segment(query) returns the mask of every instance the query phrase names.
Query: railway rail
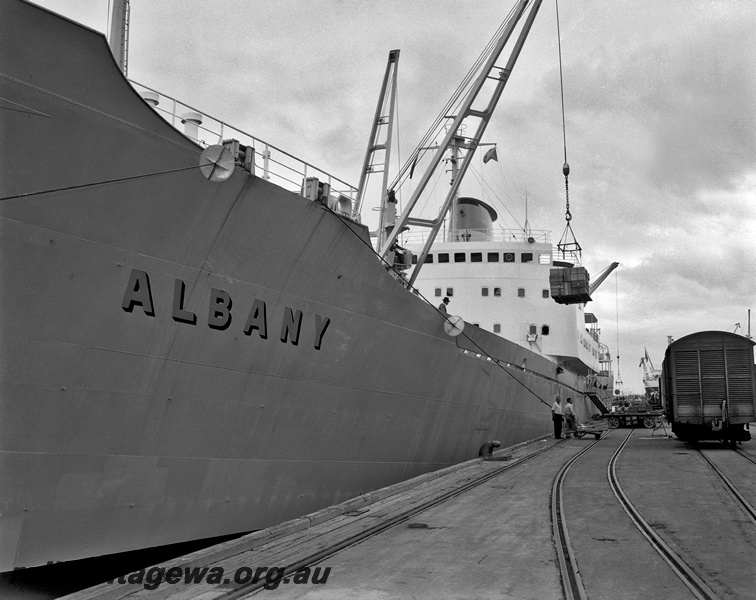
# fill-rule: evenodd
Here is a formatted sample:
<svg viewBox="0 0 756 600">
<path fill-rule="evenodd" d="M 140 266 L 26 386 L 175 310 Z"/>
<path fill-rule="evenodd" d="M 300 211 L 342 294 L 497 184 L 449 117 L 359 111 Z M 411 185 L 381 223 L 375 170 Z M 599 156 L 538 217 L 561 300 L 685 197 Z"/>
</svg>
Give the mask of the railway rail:
<svg viewBox="0 0 756 600">
<path fill-rule="evenodd" d="M 551 515 L 560 574 L 566 600 L 572 600 L 576 599 L 587 600 L 586 594 L 570 539 L 564 514 L 563 493 L 563 486 L 567 473 L 572 465 L 599 442 L 601 438 L 599 438 L 574 456 L 564 464 L 557 474 L 552 487 L 551 500 Z M 602 438 L 609 434 L 605 433 Z"/>
<path fill-rule="evenodd" d="M 709 457 L 709 451 L 705 451 L 697 447 L 698 452 L 705 460 L 717 475 L 725 488 L 729 493 L 754 526 L 756 527 L 756 509 L 745 497 L 714 461 Z M 736 454 L 737 453 L 756 465 L 756 458 L 745 452 L 735 449 Z"/>
<path fill-rule="evenodd" d="M 632 436 L 632 430 L 609 461 L 607 468 L 607 477 L 611 487 L 617 499 L 634 524 L 655 550 L 669 566 L 678 577 L 693 594 L 697 598 L 704 600 L 715 600 L 719 597 L 685 562 L 656 532 L 637 509 L 624 492 L 619 482 L 616 471 L 617 460 Z"/>
<path fill-rule="evenodd" d="M 514 480 L 521 476 L 514 468 L 529 464 L 537 473 L 541 462 L 533 459 L 558 448 L 563 460 L 570 455 L 564 464 L 555 464 L 547 471 L 553 480 L 542 478 L 533 488 L 546 495 L 550 488 L 551 538 L 547 516 L 541 512 L 539 539 L 540 556 L 555 549 L 559 574 L 552 572 L 548 590 L 561 590 L 567 600 L 588 600 L 588 594 L 603 594 L 606 563 L 618 568 L 617 576 L 630 583 L 634 575 L 625 569 L 625 563 L 617 560 L 621 551 L 617 546 L 611 547 L 611 558 L 596 552 L 596 541 L 615 544 L 619 538 L 636 552 L 643 552 L 644 573 L 655 574 L 654 584 L 674 598 L 719 599 L 740 593 L 750 585 L 748 577 L 737 579 L 738 572 L 732 561 L 711 560 L 717 550 L 699 553 L 697 533 L 687 527 L 691 516 L 663 504 L 659 486 L 668 486 L 671 474 L 679 473 L 685 464 L 707 482 L 706 507 L 715 507 L 718 499 L 724 511 L 739 512 L 722 491 L 719 480 L 756 528 L 756 511 L 753 506 L 756 489 L 749 483 L 738 492 L 736 485 L 753 470 L 750 465 L 733 456 L 729 450 L 700 449 L 688 446 L 686 452 L 664 452 L 673 459 L 652 483 L 656 496 L 643 494 L 651 487 L 643 477 L 652 445 L 652 437 L 643 437 L 643 429 L 632 429 L 624 436 L 607 429 L 596 441 L 579 443 L 553 441 L 510 462 L 496 464 L 484 463 L 485 468 L 415 494 L 411 499 L 382 505 L 351 515 L 336 525 L 334 537 L 320 539 L 321 531 L 295 538 L 288 547 L 264 547 L 250 565 L 277 563 L 284 583 L 299 569 L 319 564 L 349 547 L 345 564 L 359 565 L 361 543 L 510 471 Z M 206 600 L 238 600 L 257 595 L 268 581 L 258 578 L 229 587 L 205 586 L 190 590 L 175 588 L 172 597 L 187 598 L 193 593 Z M 597 521 L 579 510 L 571 520 L 571 509 L 590 498 L 589 489 L 600 491 L 602 514 Z M 738 515 L 739 532 L 745 527 L 745 545 L 732 556 L 739 557 L 742 573 L 753 545 L 747 541 L 751 526 Z M 230 557 L 219 562 L 228 572 L 248 558 Z M 624 456 L 619 474 L 632 473 L 623 490 L 618 474 L 618 460 Z M 137 589 L 118 597 L 144 598 L 153 596 Z M 696 485 L 685 486 L 685 498 L 695 498 Z M 747 451 L 735 451 L 755 465 L 756 457 Z M 481 497 L 491 499 L 493 493 L 501 499 L 503 492 L 483 491 Z M 704 526 L 719 527 L 712 516 Z M 509 545 L 519 542 L 510 536 Z M 598 448 L 593 447 L 612 436 Z M 494 484 L 492 488 L 509 489 Z"/>
<path fill-rule="evenodd" d="M 733 450 L 741 456 L 754 464 L 756 464 L 756 456 L 750 453 L 739 448 L 734 448 Z"/>
<path fill-rule="evenodd" d="M 391 518 L 379 521 L 376 525 L 338 543 L 325 548 L 321 551 L 310 555 L 295 563 L 287 565 L 284 571 L 284 576 L 290 575 L 302 567 L 315 565 L 342 550 L 374 536 L 431 508 L 478 486 L 503 473 L 519 466 L 544 453 L 560 443 L 555 441 L 516 461 L 489 472 L 479 477 L 451 489 L 447 492 L 415 506 Z M 264 578 L 258 581 L 242 585 L 221 595 L 212 595 L 213 600 L 238 600 L 263 589 L 266 582 Z"/>
<path fill-rule="evenodd" d="M 617 500 L 642 535 L 695 597 L 701 600 L 717 600 L 719 597 L 685 562 L 659 535 L 638 510 L 622 489 L 616 471 L 617 461 L 633 435 L 634 428 L 627 435 L 609 460 L 606 472 L 609 484 Z M 567 600 L 579 599 L 584 600 L 588 598 L 581 579 L 579 567 L 569 540 L 569 535 L 562 502 L 561 492 L 564 480 L 570 467 L 598 441 L 576 455 L 564 465 L 555 479 L 552 494 L 552 512 L 555 538 L 564 593 Z"/>
</svg>

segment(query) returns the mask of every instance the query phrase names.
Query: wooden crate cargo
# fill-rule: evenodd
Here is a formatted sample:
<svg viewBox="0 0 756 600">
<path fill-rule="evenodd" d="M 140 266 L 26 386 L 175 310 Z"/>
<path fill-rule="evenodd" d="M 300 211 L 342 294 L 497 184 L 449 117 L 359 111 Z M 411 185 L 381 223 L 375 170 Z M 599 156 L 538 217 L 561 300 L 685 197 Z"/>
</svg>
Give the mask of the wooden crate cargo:
<svg viewBox="0 0 756 600">
<path fill-rule="evenodd" d="M 585 267 L 560 267 L 550 269 L 549 279 L 551 290 L 551 296 L 557 303 L 564 304 L 586 303 L 591 300 L 589 293 L 590 285 L 590 277 Z"/>
</svg>

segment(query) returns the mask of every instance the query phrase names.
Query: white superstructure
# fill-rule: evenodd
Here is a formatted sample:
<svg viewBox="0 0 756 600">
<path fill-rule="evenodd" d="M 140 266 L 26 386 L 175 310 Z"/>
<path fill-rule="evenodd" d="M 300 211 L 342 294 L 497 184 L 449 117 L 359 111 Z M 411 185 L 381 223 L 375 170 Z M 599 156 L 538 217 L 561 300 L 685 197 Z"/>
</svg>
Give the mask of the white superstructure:
<svg viewBox="0 0 756 600">
<path fill-rule="evenodd" d="M 476 325 L 550 358 L 564 368 L 582 375 L 600 374 L 610 360 L 606 347 L 600 343 L 597 321 L 591 313 L 586 313 L 584 304 L 558 304 L 550 297 L 549 274 L 554 265 L 554 251 L 547 231 L 493 231 L 492 225 L 497 216 L 493 208 L 475 198 L 459 198 L 452 209 L 455 213 L 451 221 L 455 226 L 446 233 L 444 241 L 435 244 L 414 284 L 421 294 L 432 301 L 439 303 L 446 297 L 450 298 L 449 313 L 462 316 L 467 324 Z M 416 246 L 409 241 L 408 248 L 416 252 Z"/>
</svg>

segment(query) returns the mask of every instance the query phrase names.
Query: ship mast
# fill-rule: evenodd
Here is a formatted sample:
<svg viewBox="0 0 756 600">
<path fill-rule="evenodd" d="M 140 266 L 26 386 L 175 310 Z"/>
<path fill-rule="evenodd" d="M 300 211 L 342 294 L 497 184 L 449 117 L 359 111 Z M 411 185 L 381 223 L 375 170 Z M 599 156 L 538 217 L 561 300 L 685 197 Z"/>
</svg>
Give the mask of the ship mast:
<svg viewBox="0 0 756 600">
<path fill-rule="evenodd" d="M 119 67 L 126 77 L 128 65 L 128 47 L 130 4 L 130 0 L 114 0 L 110 23 L 110 29 L 109 44 L 112 53 Z"/>
<path fill-rule="evenodd" d="M 430 231 L 408 283 L 414 283 L 458 191 L 460 183 L 466 172 L 519 55 L 542 1 L 535 0 L 531 5 L 528 0 L 519 0 L 508 22 L 496 40 L 490 53 L 475 82 L 470 89 L 443 140 L 436 148 L 430 163 L 395 226 L 379 249 L 379 255 L 385 259 L 393 247 L 400 232 L 408 225 L 427 227 Z M 451 148 L 456 148 L 457 155 L 456 172 L 445 200 L 436 218 L 431 220 L 411 217 L 411 213 L 427 186 L 446 152 Z M 502 67 L 495 65 L 520 19 L 528 8 L 529 3 L 530 11 L 506 65 Z M 473 105 L 486 83 L 496 81 L 484 108 L 474 110 Z M 467 126 L 466 119 L 478 120 L 471 136 L 462 135 Z M 410 160 L 416 162 L 418 156 L 416 152 Z"/>
<path fill-rule="evenodd" d="M 371 173 L 383 172 L 381 189 L 382 197 L 377 234 L 379 248 L 396 222 L 396 200 L 393 193 L 389 194 L 388 185 L 388 178 L 396 104 L 397 76 L 400 50 L 396 49 L 390 51 L 373 122 L 361 173 L 355 205 L 354 213 L 360 215 L 369 177 Z M 380 141 L 382 130 L 385 130 L 384 142 Z M 383 163 L 375 163 L 381 159 Z M 383 153 L 382 157 L 378 154 Z"/>
</svg>

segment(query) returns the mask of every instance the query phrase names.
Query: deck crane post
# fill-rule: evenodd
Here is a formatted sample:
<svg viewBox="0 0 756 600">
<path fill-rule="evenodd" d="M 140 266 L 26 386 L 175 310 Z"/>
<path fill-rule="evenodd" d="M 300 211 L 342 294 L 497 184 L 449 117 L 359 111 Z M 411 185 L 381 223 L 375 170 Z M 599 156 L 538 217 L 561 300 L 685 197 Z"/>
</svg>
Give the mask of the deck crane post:
<svg viewBox="0 0 756 600">
<path fill-rule="evenodd" d="M 390 51 L 369 138 L 368 144 L 362 168 L 355 205 L 354 214 L 360 215 L 369 177 L 371 173 L 383 172 L 381 191 L 381 204 L 377 234 L 378 238 L 378 248 L 383 242 L 387 234 L 387 228 L 391 228 L 395 222 L 395 203 L 388 193 L 388 178 L 394 118 L 396 106 L 396 99 L 398 64 L 400 50 L 396 49 Z M 376 154 L 383 151 L 382 163 L 375 164 Z M 382 142 L 378 139 L 385 128 L 385 136 Z"/>
<path fill-rule="evenodd" d="M 379 249 L 379 254 L 383 259 L 388 255 L 401 231 L 409 224 L 429 228 L 430 232 L 410 277 L 409 284 L 413 284 L 427 256 L 435 238 L 457 194 L 458 189 L 511 73 L 542 2 L 537 0 L 531 3 L 527 0 L 520 0 L 513 11 L 509 22 L 497 39 L 478 77 L 470 89 L 443 140 L 437 147 L 430 163 L 393 229 Z M 446 197 L 437 217 L 431 220 L 411 217 L 411 213 L 423 193 L 447 150 L 454 146 L 459 150 L 456 173 Z M 517 24 L 530 4 L 530 11 L 512 51 L 505 67 L 497 67 L 496 63 Z M 478 110 L 471 107 L 488 80 L 497 82 L 484 109 Z M 480 119 L 471 137 L 463 135 L 463 122 L 470 117 Z"/>
</svg>

